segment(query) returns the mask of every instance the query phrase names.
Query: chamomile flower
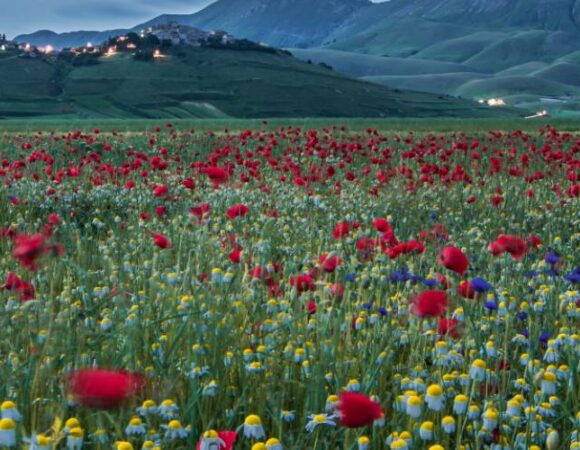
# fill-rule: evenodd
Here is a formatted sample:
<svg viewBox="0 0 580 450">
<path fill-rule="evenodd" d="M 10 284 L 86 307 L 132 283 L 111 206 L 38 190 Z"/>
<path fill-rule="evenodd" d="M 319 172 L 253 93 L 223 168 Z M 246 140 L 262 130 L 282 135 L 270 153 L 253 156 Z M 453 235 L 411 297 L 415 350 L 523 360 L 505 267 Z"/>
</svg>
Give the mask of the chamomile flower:
<svg viewBox="0 0 580 450">
<path fill-rule="evenodd" d="M 358 450 L 368 450 L 370 446 L 370 439 L 366 436 L 362 436 L 360 437 L 359 437 L 357 442 L 358 444 Z"/>
<path fill-rule="evenodd" d="M 476 359 L 472 364 L 469 373 L 470 378 L 474 381 L 484 381 L 486 373 L 486 362 L 480 359 Z"/>
<path fill-rule="evenodd" d="M 433 439 L 434 431 L 434 426 L 433 422 L 429 421 L 426 421 L 421 424 L 419 431 L 420 438 L 425 441 L 428 441 Z"/>
<path fill-rule="evenodd" d="M 148 399 L 143 402 L 141 406 L 136 408 L 137 413 L 141 415 L 142 416 L 152 415 L 156 413 L 157 412 L 157 408 L 156 403 L 152 400 Z"/>
<path fill-rule="evenodd" d="M 276 438 L 269 438 L 265 443 L 266 449 L 269 450 L 283 450 L 283 447 L 280 441 Z"/>
<path fill-rule="evenodd" d="M 257 415 L 248 415 L 245 419 L 243 426 L 243 430 L 245 438 L 251 438 L 257 440 L 265 438 L 265 432 L 260 417 Z"/>
<path fill-rule="evenodd" d="M 165 430 L 164 439 L 170 440 L 183 439 L 187 437 L 189 433 L 187 429 L 183 427 L 179 420 L 173 419 L 166 425 L 160 425 Z"/>
<path fill-rule="evenodd" d="M 84 435 L 84 431 L 80 427 L 76 427 L 69 430 L 66 439 L 66 444 L 67 450 L 81 450 L 83 445 Z"/>
<path fill-rule="evenodd" d="M 50 450 L 52 446 L 52 438 L 43 434 L 38 434 L 29 439 L 28 441 L 30 445 L 29 450 Z"/>
<path fill-rule="evenodd" d="M 219 450 L 223 447 L 225 447 L 225 443 L 219 436 L 218 432 L 214 430 L 209 430 L 204 432 L 201 438 L 199 446 L 199 450 Z"/>
<path fill-rule="evenodd" d="M 280 414 L 280 417 L 283 422 L 285 422 L 289 423 L 294 421 L 296 417 L 296 413 L 295 411 L 287 410 L 282 410 Z"/>
<path fill-rule="evenodd" d="M 138 416 L 135 416 L 130 419 L 129 423 L 125 429 L 125 433 L 128 437 L 135 436 L 143 436 L 146 432 L 146 428 L 142 421 Z"/>
<path fill-rule="evenodd" d="M 336 426 L 335 417 L 327 414 L 314 414 L 308 416 L 309 421 L 305 427 L 308 432 L 312 432 L 320 426 L 328 426 L 332 427 Z"/>
<path fill-rule="evenodd" d="M 16 422 L 20 421 L 22 417 L 17 408 L 14 402 L 8 400 L 3 402 L 0 406 L 1 419 L 8 418 L 13 420 Z"/>
<path fill-rule="evenodd" d="M 172 399 L 165 399 L 157 408 L 157 413 L 161 419 L 168 421 L 176 417 L 179 410 L 179 408 Z"/>
<path fill-rule="evenodd" d="M 456 429 L 456 424 L 455 419 L 451 416 L 444 416 L 441 423 L 444 432 L 447 434 L 451 434 L 455 433 Z"/>
<path fill-rule="evenodd" d="M 420 417 L 422 410 L 422 401 L 420 397 L 416 395 L 412 395 L 407 399 L 406 406 L 406 413 L 410 416 L 414 418 Z"/>
<path fill-rule="evenodd" d="M 443 390 L 439 384 L 433 384 L 428 387 L 425 397 L 425 401 L 427 405 L 428 409 L 435 411 L 440 411 L 444 408 L 445 399 L 443 394 Z"/>
<path fill-rule="evenodd" d="M 16 444 L 16 424 L 14 420 L 9 418 L 4 418 L 0 420 L 0 446 L 9 447 L 14 447 Z"/>
</svg>

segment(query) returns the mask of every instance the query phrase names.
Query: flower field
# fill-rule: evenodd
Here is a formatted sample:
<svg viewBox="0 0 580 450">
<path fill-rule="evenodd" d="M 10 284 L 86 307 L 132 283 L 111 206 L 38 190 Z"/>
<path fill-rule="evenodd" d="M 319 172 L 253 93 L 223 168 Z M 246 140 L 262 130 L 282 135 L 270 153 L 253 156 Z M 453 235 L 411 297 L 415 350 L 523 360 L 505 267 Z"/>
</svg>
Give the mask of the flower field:
<svg viewBox="0 0 580 450">
<path fill-rule="evenodd" d="M 580 449 L 580 207 L 580 135 L 545 127 L 536 131 L 452 133 L 357 131 L 338 126 L 315 129 L 259 126 L 242 132 L 181 130 L 167 123 L 144 133 L 100 131 L 13 133 L 0 134 L 0 330 L 0 447 L 48 450 L 52 448 L 138 450 L 197 448 L 204 450 L 243 449 Z"/>
</svg>

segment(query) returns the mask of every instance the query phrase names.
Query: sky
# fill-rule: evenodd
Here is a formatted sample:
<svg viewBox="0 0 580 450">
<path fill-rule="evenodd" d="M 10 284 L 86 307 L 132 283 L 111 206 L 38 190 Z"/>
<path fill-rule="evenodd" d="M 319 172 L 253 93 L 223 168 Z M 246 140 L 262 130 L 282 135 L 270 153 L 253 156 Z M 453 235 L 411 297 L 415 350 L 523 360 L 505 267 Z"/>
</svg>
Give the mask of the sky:
<svg viewBox="0 0 580 450">
<path fill-rule="evenodd" d="M 47 29 L 58 32 L 85 30 L 104 30 L 120 28 L 131 28 L 141 23 L 149 20 L 161 14 L 192 14 L 216 0 L 0 0 L 0 34 L 6 34 L 9 38 L 43 29 Z M 386 0 L 370 0 L 376 2 Z"/>
<path fill-rule="evenodd" d="M 20 34 L 29 33 L 42 29 L 48 29 L 58 32 L 82 30 L 102 30 L 120 28 L 130 28 L 164 13 L 177 14 L 192 14 L 214 0 L 0 0 L 0 33 L 5 34 L 10 38 Z"/>
</svg>

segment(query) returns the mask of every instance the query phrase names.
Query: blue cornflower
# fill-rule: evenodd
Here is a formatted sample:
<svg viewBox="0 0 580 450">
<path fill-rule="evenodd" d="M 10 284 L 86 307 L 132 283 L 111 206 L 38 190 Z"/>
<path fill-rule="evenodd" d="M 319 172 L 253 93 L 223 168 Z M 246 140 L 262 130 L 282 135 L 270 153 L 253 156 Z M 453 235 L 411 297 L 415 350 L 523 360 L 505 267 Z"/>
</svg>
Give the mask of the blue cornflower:
<svg viewBox="0 0 580 450">
<path fill-rule="evenodd" d="M 573 283 L 580 283 L 580 268 L 575 268 L 573 271 L 568 274 L 565 275 L 565 279 L 570 282 Z"/>
<path fill-rule="evenodd" d="M 478 277 L 472 279 L 471 283 L 473 287 L 476 292 L 483 293 L 488 291 L 492 289 L 492 287 L 487 281 L 482 278 Z"/>
<path fill-rule="evenodd" d="M 545 255 L 545 262 L 551 265 L 557 264 L 557 263 L 561 261 L 561 259 L 557 254 L 553 252 L 550 252 Z"/>
</svg>

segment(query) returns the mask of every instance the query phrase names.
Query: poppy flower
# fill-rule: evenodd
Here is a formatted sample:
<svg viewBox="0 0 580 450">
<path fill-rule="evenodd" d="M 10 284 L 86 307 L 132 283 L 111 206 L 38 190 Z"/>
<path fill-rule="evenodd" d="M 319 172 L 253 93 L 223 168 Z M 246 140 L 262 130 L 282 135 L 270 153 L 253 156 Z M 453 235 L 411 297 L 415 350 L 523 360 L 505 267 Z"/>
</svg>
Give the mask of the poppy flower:
<svg viewBox="0 0 580 450">
<path fill-rule="evenodd" d="M 236 248 L 229 253 L 228 257 L 231 262 L 236 264 L 240 262 L 241 258 L 242 249 L 243 248 L 240 247 Z"/>
<path fill-rule="evenodd" d="M 153 188 L 153 193 L 154 197 L 158 198 L 163 197 L 167 195 L 169 191 L 168 187 L 163 185 L 158 185 Z"/>
<path fill-rule="evenodd" d="M 471 282 L 467 281 L 463 281 L 458 285 L 457 290 L 458 294 L 465 298 L 470 299 L 474 299 L 476 291 L 475 291 L 474 287 Z"/>
<path fill-rule="evenodd" d="M 144 384 L 144 380 L 141 375 L 124 371 L 114 371 L 98 369 L 86 369 L 78 371 L 72 373 L 68 380 L 69 389 L 77 401 L 82 405 L 86 407 L 98 409 L 112 409 L 119 406 L 138 392 Z"/>
<path fill-rule="evenodd" d="M 351 228 L 349 223 L 343 222 L 339 222 L 335 227 L 333 231 L 333 236 L 335 240 L 338 240 L 343 238 L 347 236 L 350 232 Z"/>
<path fill-rule="evenodd" d="M 13 252 L 13 256 L 19 261 L 22 266 L 30 270 L 36 270 L 36 260 L 44 253 L 49 250 L 45 243 L 45 236 L 41 234 L 36 234 L 34 235 L 18 235 L 14 240 L 15 246 Z"/>
<path fill-rule="evenodd" d="M 207 203 L 201 203 L 190 209 L 191 214 L 199 218 L 201 218 L 204 216 L 209 214 L 211 209 L 209 204 Z"/>
<path fill-rule="evenodd" d="M 289 281 L 291 286 L 294 286 L 299 294 L 308 291 L 316 291 L 316 286 L 314 283 L 313 278 L 309 275 L 300 275 L 296 277 L 291 277 Z"/>
<path fill-rule="evenodd" d="M 390 224 L 387 219 L 382 218 L 378 218 L 373 221 L 373 225 L 375 229 L 379 232 L 383 233 L 392 231 L 391 230 L 391 228 Z"/>
<path fill-rule="evenodd" d="M 450 319 L 440 318 L 438 325 L 438 333 L 441 335 L 446 335 L 452 337 L 453 339 L 457 339 L 461 336 L 460 333 L 460 324 L 457 320 L 452 318 Z"/>
<path fill-rule="evenodd" d="M 374 421 L 380 419 L 383 415 L 380 404 L 363 395 L 353 392 L 341 392 L 338 405 L 339 419 L 341 425 L 347 428 L 357 428 L 372 425 Z"/>
<path fill-rule="evenodd" d="M 308 314 L 312 315 L 316 313 L 317 311 L 317 303 L 311 300 L 307 302 L 307 308 Z"/>
<path fill-rule="evenodd" d="M 153 234 L 154 245 L 162 249 L 167 249 L 172 247 L 172 245 L 168 238 L 161 234 L 157 233 Z"/>
<path fill-rule="evenodd" d="M 500 235 L 495 241 L 490 244 L 489 249 L 494 256 L 499 255 L 505 252 L 509 253 L 515 259 L 521 259 L 526 253 L 528 249 L 525 240 L 519 237 L 512 235 L 505 234 L 507 235 Z"/>
<path fill-rule="evenodd" d="M 446 292 L 441 291 L 426 291 L 411 299 L 413 306 L 413 313 L 419 317 L 438 317 L 443 315 L 447 308 L 448 301 Z"/>
<path fill-rule="evenodd" d="M 324 272 L 333 273 L 336 269 L 341 263 L 342 261 L 340 257 L 326 254 L 322 254 L 319 259 L 320 266 Z"/>
<path fill-rule="evenodd" d="M 232 220 L 233 220 L 238 217 L 243 217 L 249 213 L 250 209 L 248 206 L 241 204 L 237 204 L 230 207 L 227 211 L 227 216 Z"/>
<path fill-rule="evenodd" d="M 205 173 L 212 182 L 215 188 L 221 184 L 226 182 L 229 178 L 229 172 L 221 167 L 215 166 L 204 168 L 201 173 Z"/>
<path fill-rule="evenodd" d="M 444 267 L 457 273 L 463 275 L 468 268 L 469 264 L 469 261 L 467 257 L 459 248 L 452 246 L 447 246 L 440 251 L 437 258 L 437 262 Z"/>
<path fill-rule="evenodd" d="M 193 190 L 195 187 L 195 183 L 193 179 L 189 178 L 182 180 L 182 184 L 186 189 Z"/>
<path fill-rule="evenodd" d="M 5 284 L 0 287 L 0 289 L 4 289 L 10 291 L 14 291 L 18 293 L 20 297 L 20 301 L 24 302 L 32 300 L 35 298 L 35 290 L 34 286 L 30 283 L 26 282 L 21 279 L 14 273 L 11 272 L 7 274 L 7 278 Z"/>
</svg>

